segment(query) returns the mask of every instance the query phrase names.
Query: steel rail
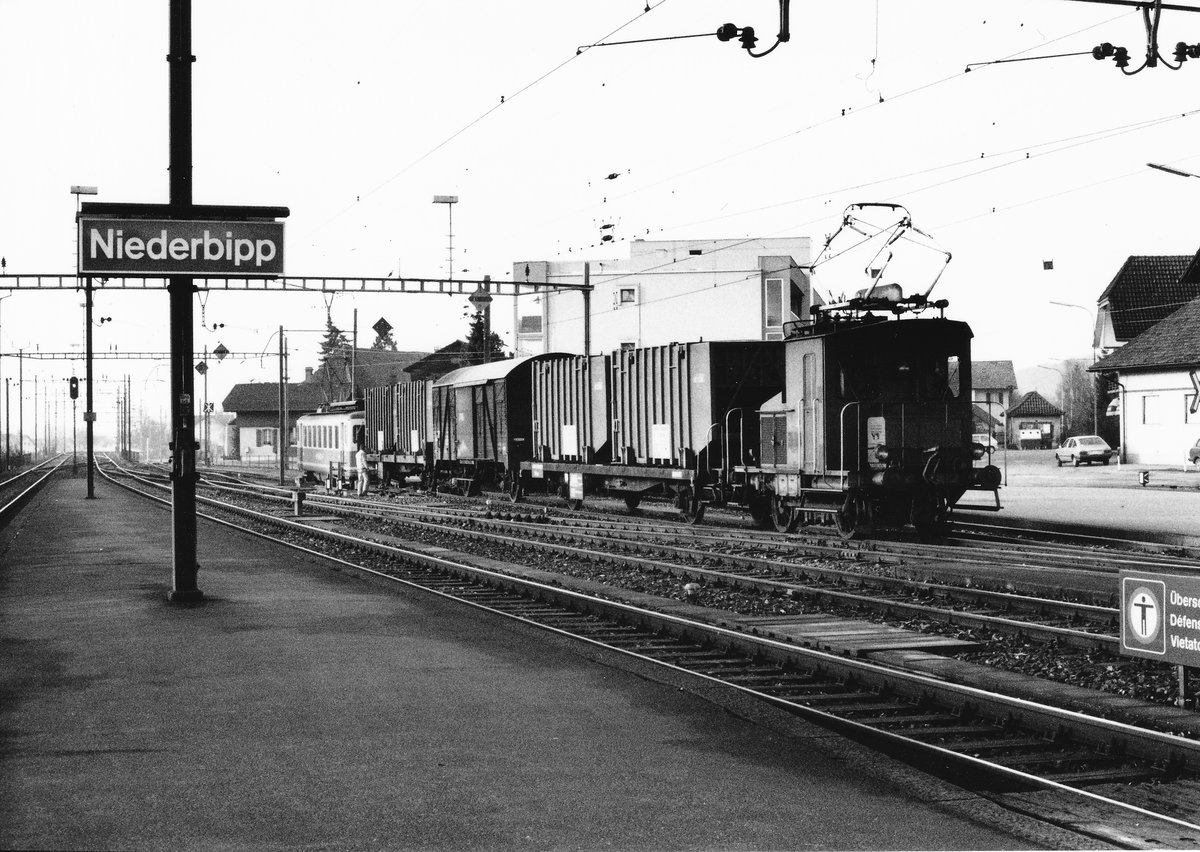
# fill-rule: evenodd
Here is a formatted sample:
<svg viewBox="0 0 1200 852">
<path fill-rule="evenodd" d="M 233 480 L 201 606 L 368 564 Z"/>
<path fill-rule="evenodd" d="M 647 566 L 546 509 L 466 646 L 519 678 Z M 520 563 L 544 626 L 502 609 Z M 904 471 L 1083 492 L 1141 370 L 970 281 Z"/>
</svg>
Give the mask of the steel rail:
<svg viewBox="0 0 1200 852">
<path fill-rule="evenodd" d="M 0 528 L 4 527 L 15 518 L 23 507 L 66 462 L 66 457 L 63 455 L 43 462 L 4 481 L 0 486 L 6 486 L 15 482 L 24 476 L 42 472 L 41 476 L 22 489 L 15 497 L 0 506 Z M 58 458 L 57 464 L 44 471 L 41 469 L 50 465 Z"/>
<path fill-rule="evenodd" d="M 611 549 L 614 539 L 517 521 L 495 521 L 470 517 L 473 526 L 515 527 L 540 539 L 555 538 L 570 539 L 571 545 L 542 541 L 539 547 L 586 560 L 610 563 L 767 592 L 799 593 L 813 600 L 826 600 L 865 607 L 886 614 L 905 612 L 944 623 L 989 629 L 1046 641 L 1061 641 L 1071 646 L 1116 652 L 1120 640 L 1115 634 L 1069 628 L 915 602 L 885 598 L 817 585 L 806 585 L 792 581 L 748 576 L 723 570 L 648 559 L 639 555 L 627 556 Z M 999 608 L 1017 606 L 1033 615 L 1051 608 L 1067 615 L 1099 619 L 1111 625 L 1120 615 L 1116 608 L 1069 602 L 897 578 L 882 577 L 829 568 L 814 568 L 762 558 L 701 551 L 637 542 L 641 549 L 681 558 L 716 558 L 748 569 L 839 583 L 849 583 L 885 593 L 930 594 L 985 606 L 984 600 Z M 329 511 L 363 517 L 382 518 L 435 531 L 445 530 L 445 525 L 404 516 L 397 518 L 389 506 L 348 499 L 325 500 L 319 503 Z M 461 527 L 460 534 L 509 546 L 528 546 L 532 543 L 526 538 Z M 209 486 L 245 496 L 253 492 L 229 486 Z M 260 495 L 263 499 L 286 501 L 291 497 Z M 580 540 L 605 549 L 588 549 L 577 545 Z"/>
<path fill-rule="evenodd" d="M 562 601 L 571 606 L 640 624 L 654 624 L 685 636 L 696 633 L 728 642 L 730 648 L 748 647 L 751 656 L 769 655 L 781 661 L 803 660 L 816 668 L 840 672 L 849 679 L 875 682 L 880 690 L 890 692 L 900 685 L 905 693 L 919 700 L 935 693 L 950 706 L 986 704 L 1024 722 L 1041 719 L 1040 729 L 1059 732 L 1068 724 L 1075 733 L 1087 733 L 1092 744 L 1107 748 L 1119 739 L 1145 749 L 1151 759 L 1174 765 L 1200 765 L 1200 743 L 1025 700 L 883 667 L 732 630 L 678 616 L 608 600 L 428 554 L 389 546 L 237 507 L 224 506 L 205 497 L 205 503 L 310 536 L 317 535 L 354 548 L 371 550 L 408 562 L 466 576 L 500 588 L 519 589 L 539 598 Z M 872 726 L 711 675 L 705 674 L 599 640 L 581 639 L 591 644 L 747 694 L 836 729 L 851 732 L 868 741 L 881 741 L 962 767 L 971 768 L 1032 787 L 1052 790 L 1191 831 L 1200 832 L 1200 825 L 1047 778 Z M 374 577 L 453 600 L 579 641 L 581 637 L 570 631 L 550 627 L 538 621 L 432 589 L 425 585 L 303 547 L 204 513 L 204 517 L 230 527 L 356 569 Z M 164 504 L 168 502 L 105 475 L 113 482 Z"/>
</svg>

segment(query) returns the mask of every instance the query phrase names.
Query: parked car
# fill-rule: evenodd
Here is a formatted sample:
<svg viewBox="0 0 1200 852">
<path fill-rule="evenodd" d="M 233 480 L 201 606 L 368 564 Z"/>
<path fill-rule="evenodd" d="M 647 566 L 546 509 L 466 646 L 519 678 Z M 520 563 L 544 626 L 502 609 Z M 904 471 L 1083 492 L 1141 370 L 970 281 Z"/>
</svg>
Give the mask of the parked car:
<svg viewBox="0 0 1200 852">
<path fill-rule="evenodd" d="M 1065 463 L 1070 461 L 1076 467 L 1083 463 L 1091 464 L 1098 461 L 1107 466 L 1115 451 L 1098 435 L 1069 437 L 1055 452 L 1056 463 L 1061 467 Z"/>
<path fill-rule="evenodd" d="M 997 444 L 996 440 L 986 433 L 977 433 L 972 435 L 972 442 L 979 444 L 987 448 L 989 452 L 994 452 L 997 448 Z"/>
<path fill-rule="evenodd" d="M 1188 449 L 1188 462 L 1200 466 L 1200 439 L 1198 439 L 1193 446 Z"/>
</svg>

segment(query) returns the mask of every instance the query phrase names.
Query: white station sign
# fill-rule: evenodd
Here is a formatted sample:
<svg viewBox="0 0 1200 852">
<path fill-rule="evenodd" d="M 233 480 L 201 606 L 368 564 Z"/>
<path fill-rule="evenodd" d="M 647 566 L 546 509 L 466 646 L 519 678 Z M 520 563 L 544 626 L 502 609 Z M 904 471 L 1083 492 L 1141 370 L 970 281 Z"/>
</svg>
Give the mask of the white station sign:
<svg viewBox="0 0 1200 852">
<path fill-rule="evenodd" d="M 275 277 L 283 274 L 283 223 L 266 221 L 212 221 L 94 217 L 82 216 L 80 220 L 78 274 L 103 276 L 123 274 L 145 276 L 191 275 L 211 277 Z"/>
</svg>

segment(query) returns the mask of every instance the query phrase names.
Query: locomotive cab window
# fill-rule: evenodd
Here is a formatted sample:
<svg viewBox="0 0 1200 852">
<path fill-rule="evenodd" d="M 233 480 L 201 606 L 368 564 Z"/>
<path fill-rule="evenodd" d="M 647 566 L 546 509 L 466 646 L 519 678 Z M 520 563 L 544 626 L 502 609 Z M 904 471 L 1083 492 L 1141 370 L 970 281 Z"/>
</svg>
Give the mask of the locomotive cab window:
<svg viewBox="0 0 1200 852">
<path fill-rule="evenodd" d="M 959 374 L 959 363 L 957 355 L 944 355 L 935 353 L 930 360 L 930 368 L 924 377 L 924 396 L 929 399 L 958 399 L 960 379 Z"/>
</svg>

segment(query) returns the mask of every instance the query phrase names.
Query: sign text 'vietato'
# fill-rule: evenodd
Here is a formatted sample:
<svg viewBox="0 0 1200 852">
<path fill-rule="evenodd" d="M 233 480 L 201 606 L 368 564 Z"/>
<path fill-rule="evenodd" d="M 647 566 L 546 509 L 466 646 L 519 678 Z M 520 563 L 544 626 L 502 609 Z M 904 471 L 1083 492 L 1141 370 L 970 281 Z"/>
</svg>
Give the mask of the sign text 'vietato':
<svg viewBox="0 0 1200 852">
<path fill-rule="evenodd" d="M 185 221 L 158 219 L 80 218 L 79 275 L 172 275 L 273 277 L 283 275 L 283 222 Z"/>
</svg>

